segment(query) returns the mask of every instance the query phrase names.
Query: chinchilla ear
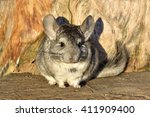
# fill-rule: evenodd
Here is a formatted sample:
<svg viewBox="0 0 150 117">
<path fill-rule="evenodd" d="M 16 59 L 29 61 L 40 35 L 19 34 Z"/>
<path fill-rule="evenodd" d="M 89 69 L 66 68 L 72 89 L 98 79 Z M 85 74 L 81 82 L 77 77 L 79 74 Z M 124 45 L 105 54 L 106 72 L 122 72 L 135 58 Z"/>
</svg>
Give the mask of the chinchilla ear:
<svg viewBox="0 0 150 117">
<path fill-rule="evenodd" d="M 83 21 L 83 22 L 81 26 L 80 27 L 80 28 L 84 35 L 85 39 L 85 41 L 87 41 L 91 35 L 93 33 L 95 24 L 94 21 L 93 17 L 90 15 Z"/>
<path fill-rule="evenodd" d="M 55 19 L 54 16 L 49 14 L 50 15 L 45 16 L 43 20 L 44 31 L 47 36 L 48 36 L 50 40 L 55 40 L 56 38 L 56 32 L 59 27 L 58 24 L 57 24 Z"/>
</svg>

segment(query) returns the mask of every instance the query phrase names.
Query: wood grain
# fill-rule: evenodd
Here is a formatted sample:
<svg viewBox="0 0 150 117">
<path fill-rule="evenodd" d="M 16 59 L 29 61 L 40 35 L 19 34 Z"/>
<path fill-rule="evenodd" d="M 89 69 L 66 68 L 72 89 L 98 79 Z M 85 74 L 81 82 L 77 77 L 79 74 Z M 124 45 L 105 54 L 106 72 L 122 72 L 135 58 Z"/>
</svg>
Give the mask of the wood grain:
<svg viewBox="0 0 150 117">
<path fill-rule="evenodd" d="M 64 89 L 62 89 L 57 86 L 50 86 L 45 78 L 44 78 L 40 76 L 31 74 L 32 73 L 11 74 L 1 79 L 0 80 L 0 99 L 34 99 L 68 99 L 78 99 L 91 99 L 89 100 L 96 99 L 146 99 L 150 99 L 150 72 L 140 72 L 138 73 L 127 73 L 117 77 L 103 78 L 99 78 L 89 81 L 86 85 L 79 89 L 76 89 L 72 87 L 68 87 Z"/>
</svg>

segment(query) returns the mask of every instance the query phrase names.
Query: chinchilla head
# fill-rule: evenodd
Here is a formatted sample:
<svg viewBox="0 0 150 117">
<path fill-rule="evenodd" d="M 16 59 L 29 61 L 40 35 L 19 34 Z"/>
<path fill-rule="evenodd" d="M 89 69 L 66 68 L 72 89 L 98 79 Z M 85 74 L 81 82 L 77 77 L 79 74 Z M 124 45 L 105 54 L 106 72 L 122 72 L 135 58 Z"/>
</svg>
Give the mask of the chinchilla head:
<svg viewBox="0 0 150 117">
<path fill-rule="evenodd" d="M 94 24 L 95 26 L 94 20 L 92 16 L 88 16 L 83 22 L 80 26 L 76 26 L 71 24 L 68 24 L 58 25 L 55 19 L 52 15 L 46 15 L 43 21 L 44 29 L 44 31 L 46 35 L 46 38 L 50 40 L 50 48 L 49 53 L 51 57 L 57 60 L 67 63 L 76 63 L 80 61 L 82 61 L 86 59 L 88 55 L 88 48 L 86 44 L 88 41 L 94 29 Z"/>
</svg>

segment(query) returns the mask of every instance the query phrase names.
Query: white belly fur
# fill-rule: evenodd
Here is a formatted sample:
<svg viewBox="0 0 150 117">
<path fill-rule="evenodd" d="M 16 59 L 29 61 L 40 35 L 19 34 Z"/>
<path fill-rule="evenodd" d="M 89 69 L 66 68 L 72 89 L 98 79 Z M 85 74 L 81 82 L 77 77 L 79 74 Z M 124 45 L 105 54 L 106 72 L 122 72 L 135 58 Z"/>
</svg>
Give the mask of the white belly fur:
<svg viewBox="0 0 150 117">
<path fill-rule="evenodd" d="M 61 63 L 57 64 L 57 63 L 52 64 L 53 67 L 52 67 L 54 71 L 53 72 L 56 80 L 60 80 L 66 82 L 68 82 L 68 80 L 82 79 L 81 78 L 83 74 L 85 70 L 86 71 L 87 68 L 89 64 L 86 60 L 86 62 L 72 63 L 73 64 Z M 73 69 L 72 68 L 77 70 L 75 72 L 71 72 L 70 69 Z"/>
</svg>

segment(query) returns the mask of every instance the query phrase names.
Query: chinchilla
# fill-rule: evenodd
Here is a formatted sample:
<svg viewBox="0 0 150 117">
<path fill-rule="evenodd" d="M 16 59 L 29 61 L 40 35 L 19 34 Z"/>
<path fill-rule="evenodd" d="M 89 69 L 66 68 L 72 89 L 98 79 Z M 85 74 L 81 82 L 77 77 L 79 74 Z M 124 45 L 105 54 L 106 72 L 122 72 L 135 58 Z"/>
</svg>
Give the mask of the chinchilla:
<svg viewBox="0 0 150 117">
<path fill-rule="evenodd" d="M 53 85 L 58 84 L 59 87 L 64 88 L 66 87 L 64 83 L 67 83 L 75 88 L 79 88 L 81 87 L 80 83 L 85 81 L 85 82 L 93 78 L 97 77 L 101 77 L 112 76 L 120 74 L 124 69 L 127 61 L 126 54 L 124 47 L 120 48 L 118 55 L 118 57 L 114 60 L 107 60 L 107 56 L 98 41 L 92 38 L 92 34 L 94 30 L 95 24 L 94 20 L 92 16 L 88 16 L 83 22 L 82 24 L 78 26 L 71 24 L 66 24 L 58 25 L 55 18 L 51 15 L 50 14 L 46 16 L 45 16 L 43 20 L 43 24 L 44 30 L 45 35 L 41 44 L 37 55 L 36 62 L 38 68 L 41 73 L 48 81 L 50 85 Z"/>
</svg>

